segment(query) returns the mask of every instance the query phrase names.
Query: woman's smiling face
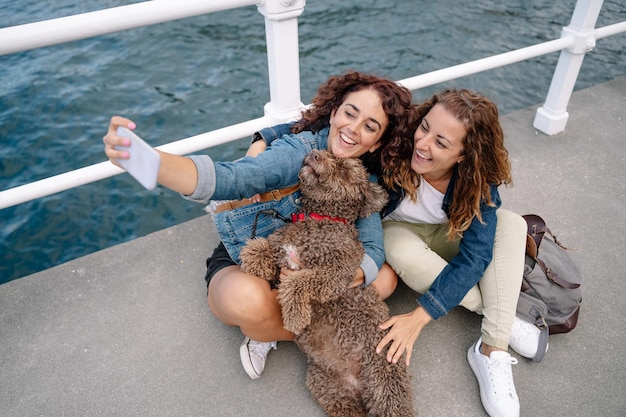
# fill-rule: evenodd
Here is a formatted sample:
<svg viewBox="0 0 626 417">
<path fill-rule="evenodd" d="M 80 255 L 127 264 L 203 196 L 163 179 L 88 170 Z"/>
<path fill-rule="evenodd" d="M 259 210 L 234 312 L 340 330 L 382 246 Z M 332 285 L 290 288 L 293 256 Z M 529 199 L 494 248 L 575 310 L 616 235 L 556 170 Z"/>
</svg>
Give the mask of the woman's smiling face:
<svg viewBox="0 0 626 417">
<path fill-rule="evenodd" d="M 382 102 L 377 92 L 371 89 L 363 89 L 346 95 L 345 99 L 340 106 L 331 113 L 330 122 L 330 128 L 328 140 L 328 150 L 337 157 L 341 158 L 360 157 L 366 153 L 375 151 L 380 145 L 380 140 L 388 125 L 388 118 L 382 106 Z"/>
<path fill-rule="evenodd" d="M 454 166 L 463 159 L 464 142 L 467 132 L 464 124 L 447 111 L 442 105 L 436 104 L 424 117 L 414 135 L 414 152 L 411 164 L 412 169 L 427 181 L 444 179 L 450 177 Z"/>
</svg>

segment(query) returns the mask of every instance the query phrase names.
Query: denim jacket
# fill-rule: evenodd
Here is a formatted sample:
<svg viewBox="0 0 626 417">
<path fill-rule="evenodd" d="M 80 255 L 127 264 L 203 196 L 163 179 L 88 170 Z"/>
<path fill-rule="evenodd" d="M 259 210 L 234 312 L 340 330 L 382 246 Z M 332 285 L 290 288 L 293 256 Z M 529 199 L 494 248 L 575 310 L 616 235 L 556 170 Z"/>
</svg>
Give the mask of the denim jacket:
<svg viewBox="0 0 626 417">
<path fill-rule="evenodd" d="M 195 164 L 198 171 L 198 184 L 193 194 L 183 197 L 189 200 L 206 203 L 210 200 L 230 200 L 248 198 L 256 194 L 287 187 L 296 184 L 304 158 L 312 149 L 327 149 L 328 128 L 324 129 L 316 133 L 304 132 L 297 134 L 289 134 L 289 125 L 279 125 L 256 133 L 255 137 L 264 139 L 269 146 L 265 151 L 255 157 L 246 157 L 233 162 L 215 162 L 207 155 L 193 155 L 189 157 Z M 239 263 L 239 253 L 246 241 L 253 236 L 266 237 L 285 223 L 280 217 L 289 218 L 291 214 L 300 210 L 299 199 L 300 193 L 296 192 L 278 201 L 253 204 L 234 210 L 223 211 L 214 215 L 215 225 L 221 239 L 233 260 Z M 367 217 L 358 219 L 355 224 L 366 253 L 361 265 L 365 275 L 365 285 L 369 285 L 376 277 L 380 268 L 384 262 L 384 254 L 381 219 L 378 212 Z M 275 209 L 281 215 L 263 214 L 259 210 Z"/>
<path fill-rule="evenodd" d="M 417 301 L 430 315 L 433 319 L 437 319 L 447 314 L 450 310 L 458 305 L 467 293 L 481 278 L 492 259 L 497 218 L 496 211 L 501 205 L 500 197 L 496 186 L 490 186 L 491 202 L 496 206 L 489 206 L 482 201 L 480 208 L 482 223 L 475 216 L 460 241 L 458 254 L 453 258 L 437 277 L 427 292 L 420 297 Z M 450 208 L 453 203 L 453 193 L 457 178 L 456 170 L 451 179 L 444 197 L 442 208 L 449 217 Z M 382 216 L 389 214 L 398 206 L 404 197 L 404 192 L 390 192 L 390 201 L 388 205 L 383 211 Z"/>
</svg>

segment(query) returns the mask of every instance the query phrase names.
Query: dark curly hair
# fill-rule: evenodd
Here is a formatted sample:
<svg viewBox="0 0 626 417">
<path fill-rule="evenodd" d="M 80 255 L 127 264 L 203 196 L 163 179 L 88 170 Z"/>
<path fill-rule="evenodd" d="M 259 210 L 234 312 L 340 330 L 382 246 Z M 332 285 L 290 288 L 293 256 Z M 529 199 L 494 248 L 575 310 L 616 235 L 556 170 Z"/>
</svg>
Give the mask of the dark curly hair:
<svg viewBox="0 0 626 417">
<path fill-rule="evenodd" d="M 398 158 L 412 151 L 412 135 L 409 116 L 412 109 L 412 94 L 408 89 L 391 80 L 354 71 L 348 71 L 342 75 L 330 77 L 325 83 L 320 86 L 310 106 L 302 112 L 302 118 L 292 126 L 292 133 L 298 133 L 306 130 L 317 131 L 329 126 L 330 117 L 332 112 L 340 107 L 348 94 L 366 89 L 375 90 L 381 98 L 383 109 L 388 118 L 388 125 L 380 139 L 381 145 L 373 152 L 367 153 L 361 157 L 369 172 L 380 176 L 386 171 L 390 170 Z"/>
</svg>

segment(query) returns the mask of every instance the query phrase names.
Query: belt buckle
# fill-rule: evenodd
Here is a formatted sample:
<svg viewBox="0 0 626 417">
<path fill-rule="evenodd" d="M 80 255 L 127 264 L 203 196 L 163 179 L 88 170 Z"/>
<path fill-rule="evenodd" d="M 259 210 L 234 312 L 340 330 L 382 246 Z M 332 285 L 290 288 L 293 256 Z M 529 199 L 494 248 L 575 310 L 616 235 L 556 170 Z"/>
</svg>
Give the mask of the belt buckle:
<svg viewBox="0 0 626 417">
<path fill-rule="evenodd" d="M 274 201 L 280 201 L 281 197 L 282 199 L 282 195 L 280 191 L 280 190 L 275 189 L 275 190 L 270 191 L 270 193 Z"/>
</svg>

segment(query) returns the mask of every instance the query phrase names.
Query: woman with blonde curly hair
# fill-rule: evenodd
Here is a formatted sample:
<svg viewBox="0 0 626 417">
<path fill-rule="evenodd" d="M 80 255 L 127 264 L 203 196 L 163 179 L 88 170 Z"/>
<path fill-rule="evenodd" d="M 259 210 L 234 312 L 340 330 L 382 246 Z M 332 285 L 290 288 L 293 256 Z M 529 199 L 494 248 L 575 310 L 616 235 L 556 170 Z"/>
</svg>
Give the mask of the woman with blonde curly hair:
<svg viewBox="0 0 626 417">
<path fill-rule="evenodd" d="M 378 353 L 389 345 L 386 355 L 389 361 L 396 362 L 406 353 L 406 364 L 410 361 L 413 345 L 426 324 L 443 316 L 458 305 L 483 315 L 480 339 L 468 350 L 468 361 L 479 382 L 482 403 L 490 416 L 519 416 L 519 402 L 513 382 L 511 365 L 518 362 L 508 352 L 509 345 L 521 354 L 536 342 L 534 331 L 518 321 L 515 314 L 524 266 L 526 225 L 521 216 L 501 208 L 498 186 L 511 184 L 511 169 L 496 105 L 488 99 L 469 90 L 451 89 L 435 95 L 415 109 L 413 150 L 384 172 L 385 185 L 392 190 L 390 203 L 382 215 L 386 261 L 407 285 L 420 294 L 417 308 L 409 313 L 392 317 L 380 327 L 390 330 L 377 346 Z"/>
</svg>

